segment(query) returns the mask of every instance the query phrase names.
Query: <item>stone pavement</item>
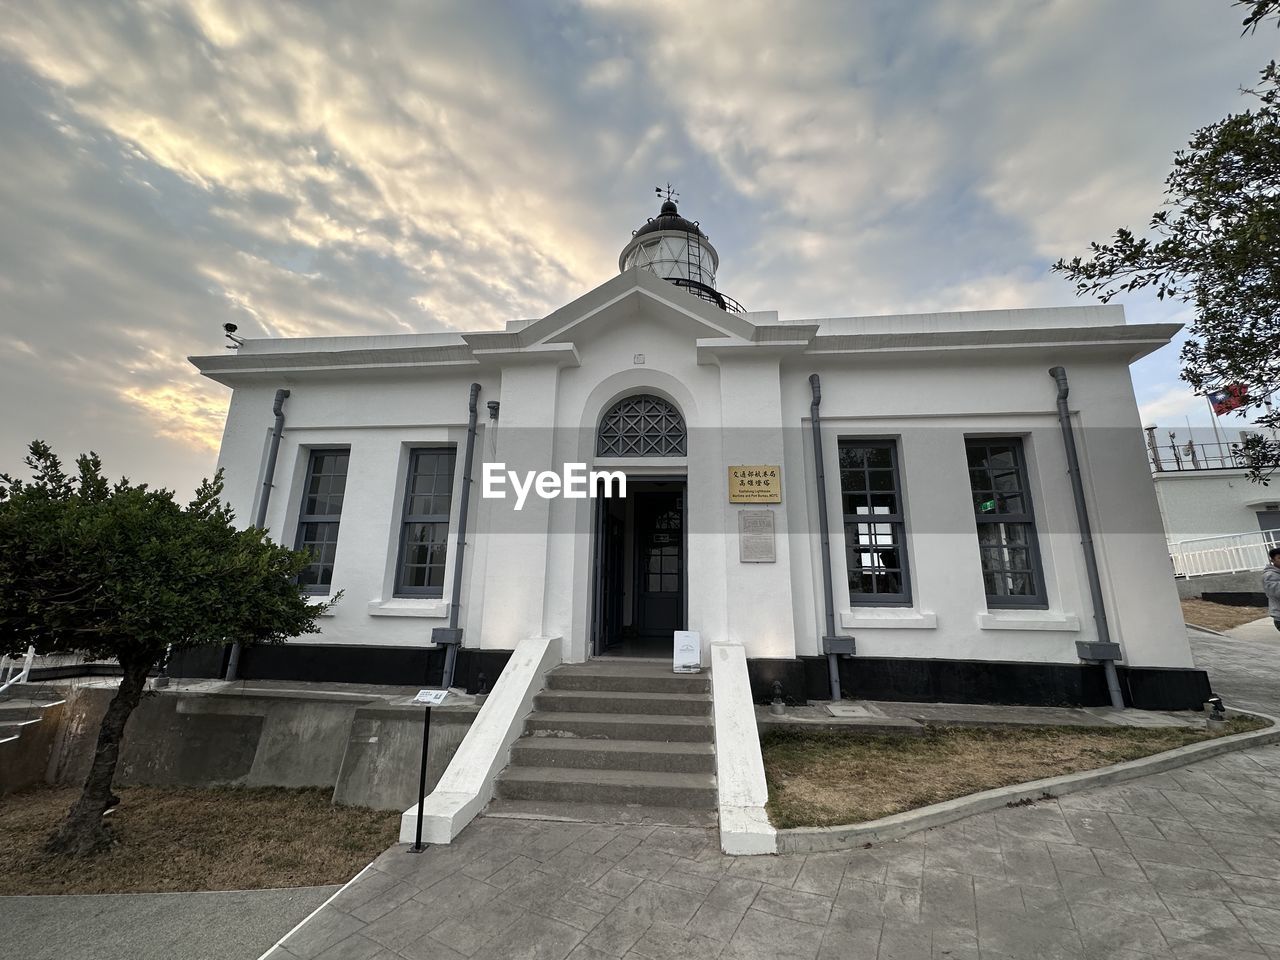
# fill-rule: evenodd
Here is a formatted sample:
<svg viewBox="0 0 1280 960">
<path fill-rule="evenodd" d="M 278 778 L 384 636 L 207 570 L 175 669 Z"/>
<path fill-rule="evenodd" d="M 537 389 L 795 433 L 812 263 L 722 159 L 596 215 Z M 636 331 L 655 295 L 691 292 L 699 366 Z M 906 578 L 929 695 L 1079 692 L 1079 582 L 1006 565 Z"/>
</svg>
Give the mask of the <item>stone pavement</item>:
<svg viewBox="0 0 1280 960">
<path fill-rule="evenodd" d="M 435 960 L 521 958 L 544 960 L 656 960 L 703 957 L 868 960 L 1038 960 L 1042 958 L 1280 958 L 1280 747 L 1263 747 L 1198 763 L 1182 770 L 975 817 L 894 843 L 841 853 L 744 858 L 720 855 L 714 831 L 691 828 L 645 828 L 480 818 L 452 845 L 413 855 L 401 844 L 385 852 L 357 882 L 271 956 L 273 960 Z"/>
<path fill-rule="evenodd" d="M 1269 617 L 1229 630 L 1225 636 L 1190 628 L 1188 632 L 1194 657 L 1198 665 L 1208 671 L 1214 691 L 1225 699 L 1226 705 L 1256 710 L 1280 717 L 1280 634 Z"/>
<path fill-rule="evenodd" d="M 112 895 L 16 896 L 0 897 L 0 960 L 253 960 L 339 889 L 335 885 L 266 890 Z"/>
<path fill-rule="evenodd" d="M 480 818 L 450 846 L 415 855 L 400 845 L 386 851 L 364 875 L 272 955 L 272 960 L 438 960 L 516 958 L 547 960 L 796 957 L 825 960 L 960 960 L 1280 958 L 1280 745 L 1213 758 L 1172 772 L 974 817 L 893 843 L 840 853 L 744 858 L 720 855 L 713 830 L 610 826 Z M 1190 631 L 1197 662 L 1210 671 L 1217 691 L 1235 705 L 1280 715 L 1280 634 L 1224 638 Z"/>
</svg>

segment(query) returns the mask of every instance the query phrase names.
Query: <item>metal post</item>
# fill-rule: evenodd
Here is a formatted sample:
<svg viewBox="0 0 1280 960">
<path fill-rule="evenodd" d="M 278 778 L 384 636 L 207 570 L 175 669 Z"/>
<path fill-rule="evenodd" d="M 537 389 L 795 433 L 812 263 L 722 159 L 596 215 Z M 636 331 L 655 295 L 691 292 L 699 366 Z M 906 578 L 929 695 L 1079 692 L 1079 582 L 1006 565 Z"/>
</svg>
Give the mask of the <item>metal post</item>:
<svg viewBox="0 0 1280 960">
<path fill-rule="evenodd" d="M 290 390 L 281 388 L 276 391 L 273 402 L 273 424 L 264 472 L 263 482 L 254 525 L 260 529 L 266 529 L 266 519 L 273 483 L 281 438 L 285 421 L 284 403 L 291 395 Z M 242 650 L 242 644 L 237 640 L 232 646 L 229 656 L 225 677 L 226 681 L 235 681 L 239 679 L 239 666 Z"/>
<path fill-rule="evenodd" d="M 1093 536 L 1087 508 L 1082 475 L 1068 404 L 1069 385 L 1065 368 L 1058 366 L 1048 371 L 1058 387 L 1057 400 L 1058 413 L 1077 520 L 1099 647 L 1111 647 L 1111 641 Z M 1117 709 L 1124 709 L 1123 697 L 1113 659 L 1105 659 L 1103 663 L 1112 706 Z M 1111 653 L 1119 654 L 1118 646 Z"/>
<path fill-rule="evenodd" d="M 423 808 L 426 792 L 429 738 L 431 715 L 431 708 L 429 704 L 425 708 L 421 756 L 418 798 L 416 821 L 415 840 L 411 852 L 420 853 L 427 848 L 422 842 L 423 822 Z"/>
<path fill-rule="evenodd" d="M 442 685 L 446 690 L 453 685 L 458 649 L 462 640 L 462 631 L 458 628 L 470 493 L 472 482 L 473 457 L 477 428 L 477 401 L 482 388 L 478 382 L 470 385 L 468 425 L 464 457 L 461 497 L 454 553 L 454 567 L 448 627 L 435 627 L 432 631 L 432 642 L 445 648 L 445 659 L 443 668 Z M 491 415 L 497 411 L 490 407 Z"/>
<path fill-rule="evenodd" d="M 811 425 L 815 464 L 816 495 L 818 506 L 821 546 L 821 559 L 824 591 L 825 633 L 822 639 L 823 650 L 826 654 L 831 699 L 838 702 L 842 697 L 837 654 L 843 652 L 852 655 L 854 651 L 854 638 L 836 636 L 835 623 L 830 541 L 826 495 L 825 466 L 822 447 L 820 409 L 821 395 L 820 378 L 818 374 L 812 374 L 809 379 L 811 390 Z"/>
<path fill-rule="evenodd" d="M 1157 428 L 1155 425 L 1143 427 L 1146 433 L 1148 450 L 1151 456 L 1153 469 L 1158 472 L 1163 469 L 1155 435 Z"/>
</svg>

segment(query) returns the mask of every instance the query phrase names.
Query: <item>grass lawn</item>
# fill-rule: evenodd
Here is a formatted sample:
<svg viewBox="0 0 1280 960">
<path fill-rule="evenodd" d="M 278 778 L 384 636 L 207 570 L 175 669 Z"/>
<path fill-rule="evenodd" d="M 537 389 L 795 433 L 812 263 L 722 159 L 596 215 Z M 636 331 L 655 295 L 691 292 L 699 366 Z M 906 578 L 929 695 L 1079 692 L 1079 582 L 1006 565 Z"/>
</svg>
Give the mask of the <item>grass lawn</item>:
<svg viewBox="0 0 1280 960">
<path fill-rule="evenodd" d="M 769 790 L 768 815 L 776 828 L 854 824 L 997 787 L 1101 767 L 1154 754 L 1210 738 L 1206 731 L 1187 728 L 1080 728 L 1074 727 L 990 728 L 930 726 L 924 736 L 857 736 L 814 731 L 769 731 L 762 737 L 763 757 Z M 1230 734 L 1269 726 L 1266 721 L 1251 717 L 1232 717 Z"/>
<path fill-rule="evenodd" d="M 1268 616 L 1267 607 L 1243 607 L 1214 603 L 1197 598 L 1181 600 L 1184 619 L 1187 623 L 1221 632 Z"/>
<path fill-rule="evenodd" d="M 109 815 L 118 843 L 91 859 L 73 860 L 43 857 L 41 844 L 78 795 L 78 788 L 40 788 L 0 798 L 0 895 L 153 892 L 263 888 L 344 883 L 397 838 L 400 813 L 332 805 L 330 789 L 209 789 L 138 787 L 115 790 L 123 802 Z"/>
</svg>

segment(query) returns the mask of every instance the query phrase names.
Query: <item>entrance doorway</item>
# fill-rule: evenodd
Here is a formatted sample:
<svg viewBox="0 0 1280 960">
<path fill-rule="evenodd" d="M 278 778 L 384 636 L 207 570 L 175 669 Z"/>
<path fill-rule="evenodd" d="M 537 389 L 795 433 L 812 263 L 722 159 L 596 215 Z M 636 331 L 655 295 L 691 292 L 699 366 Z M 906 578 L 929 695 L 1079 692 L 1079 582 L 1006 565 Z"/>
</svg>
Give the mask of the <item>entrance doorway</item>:
<svg viewBox="0 0 1280 960">
<path fill-rule="evenodd" d="M 595 582 L 592 624 L 592 653 L 597 656 L 671 657 L 674 631 L 686 629 L 686 544 L 685 531 L 686 485 L 684 479 L 640 479 L 628 477 L 626 498 L 597 498 L 595 541 Z"/>
</svg>

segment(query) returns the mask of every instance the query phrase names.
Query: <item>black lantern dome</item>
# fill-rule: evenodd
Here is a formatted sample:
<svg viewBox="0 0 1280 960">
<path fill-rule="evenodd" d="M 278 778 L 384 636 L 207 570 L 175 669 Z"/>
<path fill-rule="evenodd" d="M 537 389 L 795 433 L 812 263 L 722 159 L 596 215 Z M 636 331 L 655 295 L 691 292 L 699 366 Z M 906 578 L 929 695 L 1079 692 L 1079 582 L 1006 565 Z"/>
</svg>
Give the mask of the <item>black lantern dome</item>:
<svg viewBox="0 0 1280 960">
<path fill-rule="evenodd" d="M 660 207 L 659 214 L 634 231 L 632 237 L 619 256 L 619 272 L 635 267 L 644 269 L 729 312 L 746 313 L 745 309 L 735 301 L 715 289 L 716 274 L 719 264 L 718 254 L 697 221 L 691 221 L 680 215 L 673 197 L 669 195 Z"/>
</svg>

